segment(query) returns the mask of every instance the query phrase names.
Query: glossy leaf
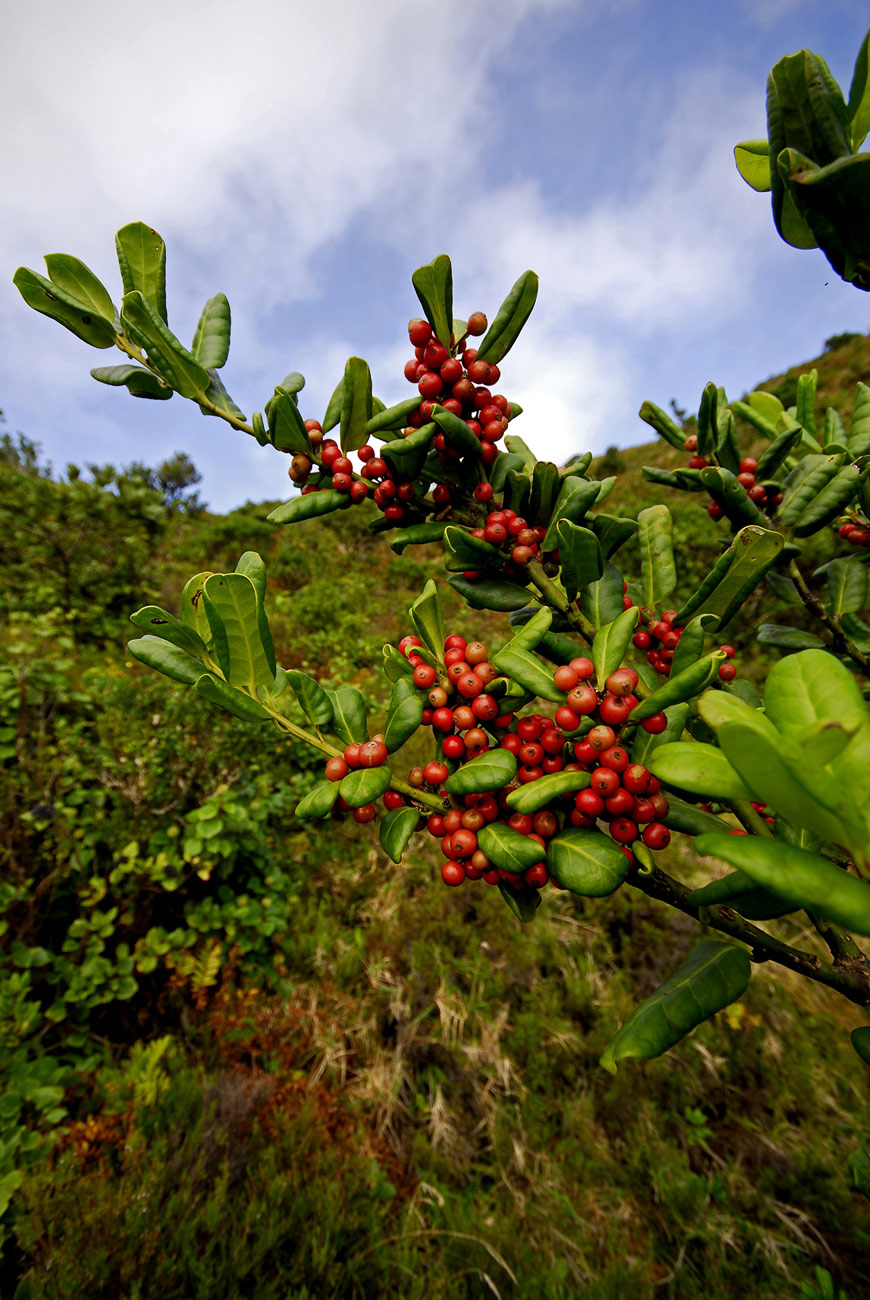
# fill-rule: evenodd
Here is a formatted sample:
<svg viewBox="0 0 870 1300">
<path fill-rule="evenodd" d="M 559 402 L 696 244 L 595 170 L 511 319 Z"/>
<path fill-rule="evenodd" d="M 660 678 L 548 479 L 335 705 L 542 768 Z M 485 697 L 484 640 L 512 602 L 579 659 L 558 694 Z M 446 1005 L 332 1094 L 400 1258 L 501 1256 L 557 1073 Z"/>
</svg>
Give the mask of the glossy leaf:
<svg viewBox="0 0 870 1300">
<path fill-rule="evenodd" d="M 597 581 L 586 585 L 582 590 L 580 596 L 580 610 L 591 623 L 597 629 L 615 620 L 623 610 L 623 579 L 619 572 L 611 563 L 606 562 L 602 577 Z"/>
<path fill-rule="evenodd" d="M 125 386 L 132 396 L 153 400 L 167 400 L 173 396 L 173 390 L 150 371 L 140 366 L 131 364 L 118 364 L 120 365 L 93 368 L 90 372 L 91 376 L 99 382 L 112 386 Z"/>
<path fill-rule="evenodd" d="M 682 428 L 668 415 L 660 408 L 651 402 L 645 401 L 639 410 L 639 417 L 651 426 L 661 437 L 682 454 L 686 435 Z"/>
<path fill-rule="evenodd" d="M 759 459 L 756 477 L 758 481 L 773 478 L 784 464 L 789 455 L 794 451 L 801 440 L 801 429 L 797 424 L 794 428 L 788 429 L 777 435 Z"/>
<path fill-rule="evenodd" d="M 464 456 L 472 456 L 478 458 L 482 457 L 482 444 L 462 418 L 439 405 L 434 405 L 430 416 L 443 434 L 449 446 Z"/>
<path fill-rule="evenodd" d="M 512 638 L 509 644 L 516 649 L 535 650 L 551 627 L 553 615 L 552 611 L 546 607 L 541 607 L 532 613 L 530 618 L 522 624 Z M 518 621 L 520 616 L 516 615 Z"/>
<path fill-rule="evenodd" d="M 445 786 L 449 794 L 460 796 L 499 790 L 508 784 L 515 778 L 517 770 L 517 758 L 507 750 L 499 748 L 489 750 L 468 761 L 458 768 L 448 779 Z"/>
<path fill-rule="evenodd" d="M 604 559 L 609 559 L 623 544 L 637 533 L 638 526 L 635 520 L 598 512 L 591 521 L 593 529 L 599 541 Z"/>
<path fill-rule="evenodd" d="M 445 631 L 443 613 L 435 581 L 430 578 L 425 585 L 423 591 L 410 606 L 408 613 L 415 629 L 425 645 L 432 651 L 438 661 L 442 661 L 444 651 Z"/>
<path fill-rule="evenodd" d="M 527 517 L 529 523 L 533 525 L 544 525 L 549 523 L 553 508 L 561 487 L 561 482 L 558 469 L 554 463 L 540 460 L 534 467 L 532 474 L 532 488 Z"/>
<path fill-rule="evenodd" d="M 354 769 L 344 777 L 339 784 L 339 791 L 342 797 L 351 808 L 363 807 L 380 799 L 389 787 L 392 775 L 388 766 Z"/>
<path fill-rule="evenodd" d="M 827 859 L 772 839 L 753 836 L 704 835 L 695 839 L 694 848 L 701 856 L 715 857 L 737 868 L 763 888 L 772 891 L 794 907 L 806 909 L 863 936 L 870 936 L 870 884 L 835 866 Z"/>
<path fill-rule="evenodd" d="M 19 267 L 13 277 L 13 282 L 26 303 L 31 307 L 61 324 L 83 341 L 99 349 L 104 349 L 114 346 L 116 335 L 112 320 L 96 315 L 88 305 L 82 303 L 44 277 L 24 267 Z"/>
<path fill-rule="evenodd" d="M 678 741 L 661 746 L 654 751 L 647 764 L 652 773 L 668 785 L 687 792 L 717 799 L 753 799 L 753 792 L 721 750 L 703 743 Z"/>
<path fill-rule="evenodd" d="M 745 141 L 735 146 L 734 151 L 735 163 L 741 176 L 751 188 L 759 192 L 768 192 L 771 188 L 768 139 Z"/>
<path fill-rule="evenodd" d="M 152 306 L 163 321 L 167 321 L 165 285 L 165 266 L 166 254 L 164 240 L 154 229 L 141 222 L 127 224 L 118 231 L 116 237 L 116 249 L 125 296 L 137 290 Z"/>
<path fill-rule="evenodd" d="M 649 761 L 654 751 L 663 745 L 679 741 L 684 731 L 691 707 L 685 702 L 668 707 L 665 711 L 667 723 L 665 730 L 657 734 L 646 732 L 640 727 L 635 730 L 631 750 L 632 762 L 649 766 Z"/>
<path fill-rule="evenodd" d="M 717 629 L 723 628 L 776 561 L 783 548 L 784 540 L 781 534 L 754 526 L 746 526 L 736 534 L 728 550 L 719 559 L 696 593 L 678 612 L 676 621 L 683 624 L 693 615 L 707 613 L 716 615 L 718 619 Z"/>
<path fill-rule="evenodd" d="M 444 547 L 444 563 L 448 571 L 463 571 L 484 569 L 499 557 L 498 549 L 481 539 L 472 537 L 470 533 L 458 525 L 448 525 L 444 531 L 443 537 Z"/>
<path fill-rule="evenodd" d="M 706 626 L 718 622 L 715 615 L 704 614 L 694 618 L 686 624 L 675 651 L 671 665 L 671 675 L 677 675 L 696 662 L 703 656 Z"/>
<path fill-rule="evenodd" d="M 786 735 L 799 738 L 813 725 L 830 721 L 842 722 L 852 718 L 863 721 L 870 718 L 860 690 L 852 674 L 841 662 L 827 652 L 812 650 L 776 662 L 770 671 L 765 688 L 765 706 L 767 715 L 776 728 Z"/>
<path fill-rule="evenodd" d="M 419 407 L 422 401 L 422 395 L 417 396 L 407 399 L 371 416 L 366 425 L 366 434 L 367 438 L 388 430 L 400 429 L 406 426 L 409 418 Z"/>
<path fill-rule="evenodd" d="M 681 833 L 693 836 L 709 833 L 726 832 L 732 828 L 720 818 L 680 799 L 669 793 L 668 798 L 669 810 L 663 821 L 668 827 Z"/>
<path fill-rule="evenodd" d="M 836 475 L 804 508 L 793 527 L 795 537 L 805 537 L 817 532 L 833 521 L 838 515 L 842 513 L 855 496 L 859 488 L 860 472 L 857 465 L 849 464 L 842 467 Z"/>
<path fill-rule="evenodd" d="M 448 584 L 457 591 L 473 609 L 483 609 L 507 612 L 522 609 L 528 604 L 531 594 L 528 589 L 498 578 L 485 578 L 481 580 L 470 580 L 459 574 L 453 574 L 448 577 Z"/>
<path fill-rule="evenodd" d="M 200 695 L 233 715 L 246 721 L 259 722 L 269 721 L 271 716 L 262 705 L 220 679 L 211 674 L 203 674 L 196 681 L 195 688 Z"/>
<path fill-rule="evenodd" d="M 340 445 L 345 454 L 364 445 L 367 440 L 367 425 L 373 414 L 371 373 L 367 362 L 358 357 L 352 357 L 346 362 L 340 416 Z"/>
<path fill-rule="evenodd" d="M 508 826 L 498 822 L 486 825 L 478 833 L 478 846 L 496 867 L 516 874 L 527 870 L 540 861 L 544 860 L 545 851 L 540 844 Z"/>
<path fill-rule="evenodd" d="M 426 702 L 424 695 L 415 689 L 410 678 L 403 675 L 395 681 L 391 694 L 384 731 L 385 742 L 388 752 L 392 753 L 405 744 L 421 725 L 423 712 Z"/>
<path fill-rule="evenodd" d="M 324 489 L 311 493 L 298 495 L 271 512 L 267 517 L 270 522 L 278 524 L 299 522 L 303 520 L 322 516 L 349 505 L 348 495 L 333 489 Z"/>
<path fill-rule="evenodd" d="M 213 575 L 209 570 L 192 576 L 184 586 L 180 603 L 180 617 L 183 624 L 194 631 L 207 646 L 214 641 L 202 595 L 205 580 Z"/>
<path fill-rule="evenodd" d="M 493 364 L 500 362 L 514 344 L 534 306 L 538 290 L 538 275 L 529 269 L 520 276 L 501 305 L 495 318 L 481 341 L 477 354 L 478 358 Z"/>
<path fill-rule="evenodd" d="M 621 666 L 630 646 L 640 612 L 636 606 L 632 606 L 617 617 L 614 621 L 599 628 L 593 640 L 591 657 L 595 668 L 595 675 L 599 688 L 603 690 L 607 677 Z"/>
<path fill-rule="evenodd" d="M 840 617 L 843 613 L 856 612 L 868 607 L 868 568 L 855 556 L 833 560 L 827 567 L 826 576 L 828 586 L 829 610 L 836 617 Z"/>
<path fill-rule="evenodd" d="M 646 608 L 652 610 L 676 587 L 676 572 L 673 553 L 671 513 L 666 505 L 656 505 L 640 511 L 637 517 L 639 527 L 638 540 L 640 548 L 643 601 Z"/>
<path fill-rule="evenodd" d="M 801 629 L 780 625 L 764 623 L 758 626 L 756 638 L 760 644 L 768 644 L 790 650 L 804 650 L 810 648 L 818 648 L 824 646 L 824 641 L 814 634 Z"/>
<path fill-rule="evenodd" d="M 848 445 L 849 454 L 853 458 L 870 453 L 870 387 L 862 382 L 857 382 L 853 410 L 849 428 Z"/>
<path fill-rule="evenodd" d="M 272 443 L 278 451 L 288 453 L 312 456 L 313 450 L 309 435 L 296 403 L 288 392 L 280 387 L 276 387 L 273 397 L 266 404 L 265 411 Z"/>
<path fill-rule="evenodd" d="M 724 652 L 720 650 L 705 656 L 679 673 L 672 675 L 649 696 L 641 701 L 631 713 L 631 722 L 640 722 L 667 708 L 671 705 L 691 700 L 701 693 L 716 677 L 720 666 L 725 658 Z"/>
<path fill-rule="evenodd" d="M 207 649 L 204 641 L 196 631 L 160 607 L 154 606 L 145 606 L 131 615 L 131 621 L 144 631 L 176 646 L 195 656 L 201 655 Z"/>
<path fill-rule="evenodd" d="M 87 266 L 76 257 L 66 254 L 49 254 L 44 257 L 49 279 L 52 283 L 97 316 L 112 322 L 116 315 L 116 310 L 108 290 Z"/>
<path fill-rule="evenodd" d="M 214 611 L 225 632 L 229 668 L 224 669 L 229 684 L 256 692 L 257 686 L 269 684 L 275 677 L 276 663 L 269 624 L 255 586 L 249 577 L 243 573 L 214 574 L 204 582 L 203 594 L 210 623 L 215 624 L 212 615 Z"/>
<path fill-rule="evenodd" d="M 547 775 L 518 787 L 507 796 L 506 802 L 512 811 L 524 815 L 532 814 L 545 807 L 555 799 L 567 793 L 572 793 L 588 787 L 591 778 L 589 772 L 571 771 Z"/>
<path fill-rule="evenodd" d="M 412 525 L 395 533 L 390 540 L 390 548 L 397 554 L 402 554 L 405 548 L 410 545 L 421 545 L 441 541 L 447 526 L 447 521 L 441 520 L 432 520 L 424 523 Z"/>
<path fill-rule="evenodd" d="M 577 828 L 564 831 L 552 838 L 547 845 L 546 861 L 548 872 L 561 885 L 576 894 L 588 897 L 601 897 L 613 893 L 624 881 L 628 873 L 628 860 L 620 847 L 610 838 L 597 831 Z"/>
<path fill-rule="evenodd" d="M 601 578 L 604 571 L 604 558 L 598 538 L 592 530 L 575 524 L 563 518 L 556 526 L 562 581 L 568 601 L 573 601 L 582 587 Z"/>
<path fill-rule="evenodd" d="M 309 722 L 316 727 L 327 727 L 332 724 L 333 714 L 332 704 L 326 692 L 314 678 L 300 670 L 288 669 L 285 673 L 286 678 Z"/>
<path fill-rule="evenodd" d="M 205 397 L 210 381 L 209 374 L 171 332 L 151 302 L 137 291 L 125 294 L 121 308 L 121 321 L 124 331 L 133 343 L 145 351 L 151 364 L 156 367 L 162 376 L 181 396 L 198 401 Z"/>
<path fill-rule="evenodd" d="M 230 346 L 231 316 L 229 302 L 224 293 L 218 293 L 206 302 L 197 325 L 191 348 L 192 355 L 207 369 L 220 369 L 226 362 Z"/>
<path fill-rule="evenodd" d="M 443 254 L 436 257 L 432 262 L 418 268 L 412 275 L 412 283 L 425 314 L 437 338 L 448 349 L 451 343 L 453 312 L 453 291 L 451 262 L 448 256 Z"/>
<path fill-rule="evenodd" d="M 525 924 L 530 923 L 534 918 L 541 901 L 540 891 L 534 888 L 526 886 L 518 890 L 505 882 L 500 881 L 497 887 L 505 903 L 518 919 Z"/>
<path fill-rule="evenodd" d="M 490 661 L 499 672 L 509 677 L 533 694 L 549 701 L 560 704 L 564 702 L 565 694 L 554 685 L 552 672 L 528 650 L 510 643 L 492 657 Z"/>
<path fill-rule="evenodd" d="M 566 519 L 573 523 L 579 523 L 585 516 L 598 497 L 600 487 L 599 483 L 572 476 L 563 480 L 562 484 L 541 549 L 544 553 L 558 547 L 557 524 L 562 519 Z"/>
<path fill-rule="evenodd" d="M 501 493 L 505 485 L 507 474 L 512 471 L 522 471 L 524 467 L 523 456 L 509 452 L 500 452 L 491 470 L 490 481 L 496 494 Z"/>
<path fill-rule="evenodd" d="M 383 646 L 384 672 L 390 681 L 395 682 L 401 677 L 411 678 L 413 671 L 413 667 L 403 655 L 391 645 L 387 644 Z"/>
<path fill-rule="evenodd" d="M 127 648 L 132 656 L 145 665 L 176 681 L 189 685 L 195 684 L 203 673 L 203 665 L 185 650 L 157 636 L 149 635 L 127 642 Z"/>
<path fill-rule="evenodd" d="M 334 733 L 345 744 L 365 742 L 368 737 L 365 698 L 356 687 L 341 687 L 336 690 L 327 690 L 327 695 L 331 703 L 333 716 L 331 726 Z"/>
<path fill-rule="evenodd" d="M 708 940 L 697 944 L 675 974 L 637 1007 L 609 1044 L 601 1058 L 601 1064 L 614 1074 L 620 1061 L 627 1058 L 652 1059 L 667 1051 L 700 1024 L 742 996 L 748 986 L 750 975 L 749 957 L 743 948 Z"/>
<path fill-rule="evenodd" d="M 408 807 L 400 807 L 387 812 L 380 824 L 379 833 L 381 846 L 393 862 L 400 863 L 405 849 L 416 829 L 419 815 L 416 809 Z"/>
<path fill-rule="evenodd" d="M 300 801 L 295 810 L 295 815 L 298 820 L 313 819 L 323 819 L 329 814 L 339 795 L 339 786 L 337 782 L 323 781 L 316 786 Z"/>
</svg>

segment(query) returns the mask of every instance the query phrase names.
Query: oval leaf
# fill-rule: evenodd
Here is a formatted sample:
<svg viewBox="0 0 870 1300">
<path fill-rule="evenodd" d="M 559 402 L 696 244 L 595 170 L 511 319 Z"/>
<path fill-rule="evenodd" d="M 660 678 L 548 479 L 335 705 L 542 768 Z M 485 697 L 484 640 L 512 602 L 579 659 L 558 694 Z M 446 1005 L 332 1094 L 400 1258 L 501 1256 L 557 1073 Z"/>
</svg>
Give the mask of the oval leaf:
<svg viewBox="0 0 870 1300">
<path fill-rule="evenodd" d="M 395 682 L 391 694 L 384 733 L 387 750 L 391 753 L 401 748 L 420 727 L 426 702 L 425 696 L 417 691 L 408 676 L 402 676 Z"/>
<path fill-rule="evenodd" d="M 656 505 L 640 511 L 637 517 L 639 528 L 638 536 L 641 558 L 641 582 L 645 607 L 651 611 L 676 587 L 676 570 L 674 561 L 672 537 L 673 529 L 670 511 L 666 505 Z"/>
<path fill-rule="evenodd" d="M 469 794 L 489 792 L 501 789 L 515 778 L 517 769 L 517 758 L 506 749 L 493 749 L 481 754 L 459 767 L 448 779 L 445 787 L 449 794 L 461 796 Z"/>
<path fill-rule="evenodd" d="M 518 889 L 503 881 L 499 881 L 498 888 L 500 893 L 507 906 L 522 923 L 526 924 L 531 922 L 534 918 L 541 901 L 541 896 L 539 890 L 528 886 Z"/>
<path fill-rule="evenodd" d="M 172 679 L 190 685 L 194 685 L 203 674 L 203 665 L 183 649 L 157 636 L 149 635 L 129 641 L 126 648 L 138 661 Z"/>
<path fill-rule="evenodd" d="M 374 802 L 382 796 L 389 787 L 393 775 L 387 766 L 365 768 L 352 771 L 339 783 L 339 791 L 342 797 L 351 808 L 361 807 Z"/>
<path fill-rule="evenodd" d="M 668 785 L 692 793 L 719 799 L 753 799 L 753 792 L 722 752 L 712 746 L 696 742 L 676 742 L 659 747 L 653 754 L 648 765 L 653 774 Z"/>
<path fill-rule="evenodd" d="M 345 744 L 364 742 L 368 738 L 365 697 L 356 687 L 341 687 L 336 690 L 327 690 L 333 713 L 332 730 Z"/>
<path fill-rule="evenodd" d="M 747 953 L 734 945 L 705 940 L 696 946 L 675 974 L 648 998 L 638 1006 L 607 1047 L 599 1063 L 614 1074 L 619 1061 L 626 1058 L 653 1059 L 673 1046 L 698 1025 L 732 1003 L 744 993 L 750 979 L 750 965 Z"/>
<path fill-rule="evenodd" d="M 190 353 L 207 369 L 220 369 L 226 362 L 230 346 L 231 316 L 229 302 L 224 293 L 218 293 L 206 302 L 197 325 Z"/>
<path fill-rule="evenodd" d="M 537 863 L 544 860 L 545 851 L 540 844 L 532 840 L 505 824 L 496 822 L 483 827 L 477 836 L 479 847 L 496 867 L 515 874 L 526 871 Z"/>
<path fill-rule="evenodd" d="M 529 603 L 530 593 L 528 589 L 507 581 L 493 578 L 485 578 L 478 581 L 469 579 L 461 574 L 451 574 L 448 578 L 448 584 L 460 594 L 471 608 L 476 609 L 509 612 L 524 608 Z"/>
<path fill-rule="evenodd" d="M 331 810 L 339 794 L 339 786 L 337 782 L 324 781 L 316 786 L 298 804 L 295 811 L 295 816 L 300 820 L 325 818 Z"/>
<path fill-rule="evenodd" d="M 210 624 L 217 622 L 222 626 L 226 640 L 227 667 L 222 666 L 230 686 L 244 687 L 254 694 L 258 685 L 269 685 L 275 677 L 276 664 L 271 634 L 266 616 L 253 582 L 244 573 L 214 574 L 204 582 L 203 593 Z"/>
<path fill-rule="evenodd" d="M 591 778 L 589 772 L 576 772 L 562 772 L 548 775 L 527 783 L 512 791 L 506 798 L 506 802 L 513 812 L 528 815 L 538 811 L 560 796 L 587 788 Z"/>
<path fill-rule="evenodd" d="M 332 723 L 333 715 L 332 705 L 326 692 L 313 677 L 299 670 L 286 670 L 285 677 L 310 723 L 318 727 L 328 726 Z"/>
<path fill-rule="evenodd" d="M 332 488 L 300 495 L 278 507 L 267 516 L 268 521 L 276 524 L 291 523 L 324 515 L 349 505 L 349 496 Z"/>
<path fill-rule="evenodd" d="M 246 721 L 261 722 L 269 721 L 271 716 L 264 707 L 246 695 L 211 674 L 203 674 L 196 681 L 195 688 L 200 695 L 234 715 Z"/>
<path fill-rule="evenodd" d="M 394 863 L 400 863 L 405 849 L 416 828 L 419 817 L 417 810 L 409 807 L 401 807 L 389 811 L 381 821 L 379 834 L 381 846 Z"/>
<path fill-rule="evenodd" d="M 512 347 L 534 307 L 538 290 L 538 275 L 529 269 L 516 281 L 482 340 L 477 353 L 478 358 L 493 364 L 498 363 Z"/>
<path fill-rule="evenodd" d="M 603 690 L 607 677 L 620 667 L 631 643 L 633 634 L 640 612 L 638 607 L 632 606 L 612 622 L 600 628 L 593 639 L 592 650 L 592 657 L 595 668 L 595 674 L 599 689 Z"/>
<path fill-rule="evenodd" d="M 596 830 L 573 829 L 563 832 L 550 840 L 546 855 L 547 870 L 559 884 L 577 894 L 589 897 L 601 897 L 613 893 L 625 880 L 629 867 L 627 857 L 613 840 Z"/>
</svg>

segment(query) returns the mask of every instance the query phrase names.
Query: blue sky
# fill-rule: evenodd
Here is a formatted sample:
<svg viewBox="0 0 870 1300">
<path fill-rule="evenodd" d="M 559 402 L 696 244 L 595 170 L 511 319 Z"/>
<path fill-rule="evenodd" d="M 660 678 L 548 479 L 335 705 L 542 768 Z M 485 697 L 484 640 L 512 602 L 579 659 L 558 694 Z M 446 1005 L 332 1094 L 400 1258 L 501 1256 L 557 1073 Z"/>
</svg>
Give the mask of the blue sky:
<svg viewBox="0 0 870 1300">
<path fill-rule="evenodd" d="M 1 153 L 6 195 L 0 213 L 0 404 L 11 428 L 36 439 L 54 464 L 158 459 L 185 448 L 203 472 L 203 495 L 215 509 L 288 494 L 285 459 L 182 402 L 147 403 L 93 382 L 88 369 L 113 361 L 25 307 L 9 281 L 18 263 L 40 270 L 44 252 L 75 252 L 117 293 L 113 232 L 128 220 L 148 220 L 168 241 L 169 325 L 188 342 L 204 298 L 223 289 L 233 308 L 233 345 L 223 379 L 245 413 L 262 408 L 273 387 L 292 368 L 306 374 L 302 413 L 319 418 L 349 354 L 368 358 L 376 392 L 388 403 L 408 395 L 406 321 L 418 311 L 410 271 L 441 251 L 453 257 L 456 314 L 495 309 L 518 274 L 532 266 L 542 277 L 538 305 L 522 337 L 502 366 L 501 391 L 526 408 L 518 429 L 542 459 L 648 440 L 636 413 L 643 399 L 695 408 L 708 378 L 736 397 L 773 373 L 817 354 L 830 333 L 870 328 L 867 298 L 837 281 L 821 253 L 789 250 L 774 233 L 767 197 L 753 194 L 736 175 L 730 150 L 739 139 L 765 135 L 765 76 L 776 59 L 805 45 L 824 55 L 846 90 L 868 19 L 867 7 L 853 2 L 630 0 L 441 0 L 437 8 L 399 0 L 261 0 L 150 4 L 147 13 L 95 0 L 77 6 L 44 0 L 8 17 L 0 59 L 7 130 Z"/>
</svg>

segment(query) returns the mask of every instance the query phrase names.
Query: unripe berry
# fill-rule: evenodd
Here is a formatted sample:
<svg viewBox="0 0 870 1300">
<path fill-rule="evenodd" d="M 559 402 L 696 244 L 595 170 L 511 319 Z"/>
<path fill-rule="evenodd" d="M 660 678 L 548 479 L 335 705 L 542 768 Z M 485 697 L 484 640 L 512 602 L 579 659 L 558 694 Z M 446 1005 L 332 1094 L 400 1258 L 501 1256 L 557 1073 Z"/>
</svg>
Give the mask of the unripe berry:
<svg viewBox="0 0 870 1300">
<path fill-rule="evenodd" d="M 467 333 L 472 336 L 478 336 L 484 334 L 487 328 L 488 323 L 486 315 L 482 312 L 474 312 L 469 317 L 466 323 Z"/>
</svg>

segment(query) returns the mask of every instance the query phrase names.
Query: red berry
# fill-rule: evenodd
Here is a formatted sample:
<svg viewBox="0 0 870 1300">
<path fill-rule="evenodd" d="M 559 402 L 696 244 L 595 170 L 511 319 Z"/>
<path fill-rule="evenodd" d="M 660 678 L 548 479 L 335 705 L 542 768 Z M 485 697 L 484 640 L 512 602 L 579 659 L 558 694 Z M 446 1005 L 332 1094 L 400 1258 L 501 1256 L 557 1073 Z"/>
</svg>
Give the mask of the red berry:
<svg viewBox="0 0 870 1300">
<path fill-rule="evenodd" d="M 634 821 L 625 816 L 621 816 L 614 819 L 610 824 L 610 833 L 614 840 L 621 844 L 626 845 L 631 843 L 638 838 L 638 828 Z"/>
<path fill-rule="evenodd" d="M 472 336 L 477 336 L 481 335 L 486 331 L 488 323 L 486 315 L 482 312 L 474 312 L 469 317 L 466 323 L 467 333 Z"/>
<path fill-rule="evenodd" d="M 412 679 L 414 686 L 420 689 L 430 689 L 435 683 L 437 679 L 437 674 L 434 666 L 423 664 L 415 668 Z"/>
<path fill-rule="evenodd" d="M 598 725 L 591 729 L 586 738 L 588 744 L 599 754 L 615 745 L 616 737 L 614 730 L 610 726 Z"/>
<path fill-rule="evenodd" d="M 426 764 L 423 770 L 425 782 L 435 786 L 439 786 L 448 779 L 449 771 L 445 763 L 433 760 Z"/>
<path fill-rule="evenodd" d="M 648 633 L 644 631 L 639 631 L 632 638 L 634 647 L 643 650 L 647 650 L 650 645 L 650 638 Z"/>
<path fill-rule="evenodd" d="M 600 756 L 600 761 L 602 765 L 618 773 L 625 771 L 630 764 L 630 758 L 628 753 L 621 745 L 613 745 L 605 750 Z"/>
<path fill-rule="evenodd" d="M 664 712 L 660 712 L 642 721 L 641 726 L 643 730 L 649 734 L 660 734 L 664 732 L 667 726 L 667 718 Z"/>
<path fill-rule="evenodd" d="M 754 475 L 757 472 L 758 464 L 757 460 L 751 457 L 747 457 L 740 462 L 739 469 L 739 473 L 749 473 Z"/>
<path fill-rule="evenodd" d="M 602 815 L 605 807 L 603 799 L 589 787 L 578 792 L 575 798 L 575 809 L 587 816 L 596 818 Z"/>
<path fill-rule="evenodd" d="M 726 663 L 719 666 L 718 675 L 721 681 L 727 682 L 734 680 L 737 674 L 735 666 L 730 663 Z"/>
<path fill-rule="evenodd" d="M 622 776 L 622 785 L 634 795 L 644 794 L 648 788 L 650 774 L 647 768 L 637 762 L 626 768 Z"/>
<path fill-rule="evenodd" d="M 376 809 L 375 804 L 371 803 L 354 809 L 352 814 L 353 818 L 357 823 L 364 824 L 372 821 L 376 815 Z"/>
<path fill-rule="evenodd" d="M 450 887 L 455 887 L 460 885 L 466 880 L 466 873 L 464 867 L 459 863 L 455 861 L 446 861 L 441 868 L 441 877 L 443 882 Z"/>
<path fill-rule="evenodd" d="M 447 707 L 441 707 L 434 710 L 432 716 L 432 725 L 438 730 L 446 732 L 450 731 L 454 725 L 454 713 L 452 709 Z"/>
<path fill-rule="evenodd" d="M 483 503 L 489 502 L 493 498 L 494 490 L 491 483 L 487 482 L 482 482 L 477 484 L 474 490 L 474 495 L 477 501 Z"/>
<path fill-rule="evenodd" d="M 424 371 L 418 382 L 418 389 L 422 396 L 428 398 L 433 398 L 441 393 L 443 385 L 440 375 L 432 371 Z"/>
<path fill-rule="evenodd" d="M 344 758 L 335 756 L 328 759 L 325 766 L 325 775 L 327 779 L 332 782 L 340 781 L 348 774 L 349 768 L 347 763 Z"/>
<path fill-rule="evenodd" d="M 391 811 L 403 806 L 405 801 L 402 795 L 396 791 L 388 789 L 383 796 L 383 802 L 386 809 Z"/>
<path fill-rule="evenodd" d="M 622 817 L 634 812 L 635 798 L 625 788 L 619 788 L 605 800 L 605 806 L 607 811 L 611 816 Z"/>
<path fill-rule="evenodd" d="M 351 483 L 349 490 L 350 499 L 355 503 L 359 503 L 367 498 L 369 491 L 368 485 L 360 480 L 356 480 Z"/>
<path fill-rule="evenodd" d="M 414 318 L 409 322 L 408 329 L 409 338 L 413 346 L 418 347 L 424 347 L 431 341 L 433 334 L 432 329 L 428 321 L 421 318 Z"/>
<path fill-rule="evenodd" d="M 623 697 L 632 693 L 637 685 L 638 681 L 638 673 L 630 667 L 623 667 L 610 674 L 605 683 L 606 690 L 613 695 Z"/>
<path fill-rule="evenodd" d="M 734 647 L 730 645 L 723 645 L 718 648 L 724 653 L 729 660 L 734 658 L 736 651 Z"/>
<path fill-rule="evenodd" d="M 598 696 L 593 687 L 586 682 L 581 682 L 571 689 L 567 696 L 566 703 L 569 708 L 581 716 L 593 713 L 598 706 Z"/>
<path fill-rule="evenodd" d="M 620 779 L 618 773 L 606 767 L 601 767 L 596 770 L 591 777 L 590 788 L 597 794 L 606 799 L 614 795 L 620 787 Z"/>
<path fill-rule="evenodd" d="M 359 751 L 359 766 L 364 767 L 378 767 L 384 764 L 388 756 L 387 748 L 383 741 L 377 740 L 372 740 L 361 745 Z"/>
<path fill-rule="evenodd" d="M 650 849 L 657 850 L 665 848 L 670 843 L 670 831 L 666 826 L 659 822 L 652 821 L 644 829 L 642 837 L 644 842 Z"/>
<path fill-rule="evenodd" d="M 707 507 L 707 512 L 711 519 L 718 521 L 722 519 L 724 513 L 721 507 L 716 502 L 710 502 Z"/>
<path fill-rule="evenodd" d="M 628 698 L 610 695 L 606 695 L 599 706 L 599 716 L 603 722 L 615 726 L 620 726 L 627 720 L 634 706 Z"/>
</svg>

